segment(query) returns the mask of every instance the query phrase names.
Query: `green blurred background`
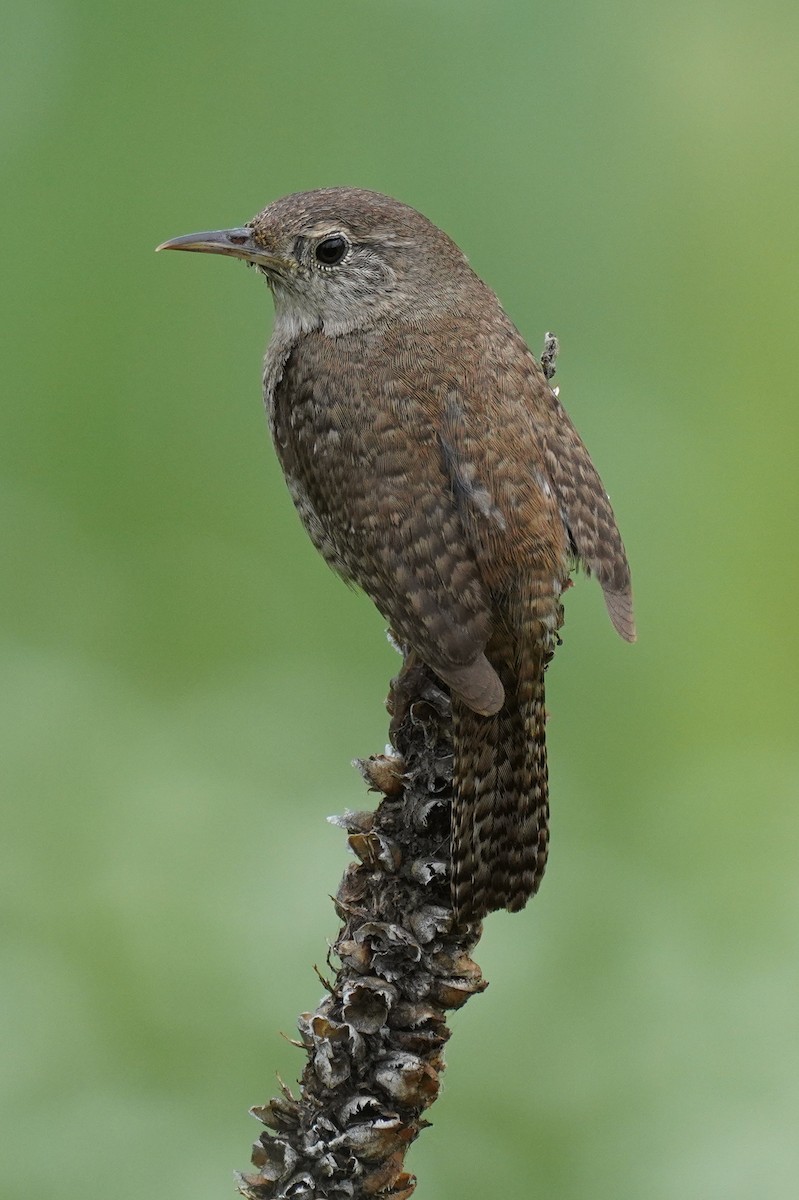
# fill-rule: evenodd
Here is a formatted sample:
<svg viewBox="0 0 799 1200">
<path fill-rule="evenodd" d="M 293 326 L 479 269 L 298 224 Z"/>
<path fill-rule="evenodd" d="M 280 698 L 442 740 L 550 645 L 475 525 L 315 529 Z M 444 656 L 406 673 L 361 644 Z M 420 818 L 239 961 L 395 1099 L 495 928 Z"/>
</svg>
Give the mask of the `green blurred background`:
<svg viewBox="0 0 799 1200">
<path fill-rule="evenodd" d="M 632 649 L 613 636 L 597 586 L 582 579 L 569 595 L 565 643 L 550 675 L 553 853 L 544 891 L 522 916 L 492 916 L 477 955 L 492 987 L 455 1017 L 445 1090 L 410 1158 L 422 1199 L 506 1195 L 581 1200 L 762 1200 L 799 1194 L 796 605 L 797 43 L 796 3 L 396 2 L 172 4 L 5 0 L 0 68 L 2 187 L 2 763 L 0 1035 L 4 1197 L 212 1199 L 232 1195 L 231 1170 L 246 1167 L 255 1126 L 245 1112 L 299 1072 L 302 1058 L 279 1037 L 321 992 L 312 970 L 337 926 L 328 899 L 347 860 L 342 836 L 323 819 L 365 799 L 349 759 L 383 748 L 386 682 L 397 666 L 376 613 L 329 574 L 299 527 L 270 448 L 259 393 L 260 359 L 273 313 L 262 281 L 231 261 L 153 255 L 154 244 L 179 233 L 239 223 L 283 192 L 345 182 L 390 192 L 421 209 L 458 239 L 538 352 L 547 328 L 562 338 L 557 383 L 612 493 L 633 566 L 641 641 Z"/>
</svg>

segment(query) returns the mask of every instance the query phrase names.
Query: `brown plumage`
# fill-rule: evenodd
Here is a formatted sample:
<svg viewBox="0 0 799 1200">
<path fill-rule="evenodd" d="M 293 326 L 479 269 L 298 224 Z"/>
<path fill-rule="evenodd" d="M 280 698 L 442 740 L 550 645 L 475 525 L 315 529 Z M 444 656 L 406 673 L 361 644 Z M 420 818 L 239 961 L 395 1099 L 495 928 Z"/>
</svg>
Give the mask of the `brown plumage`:
<svg viewBox="0 0 799 1200">
<path fill-rule="evenodd" d="M 519 910 L 537 889 L 544 871 L 548 838 L 548 793 L 545 736 L 544 678 L 562 620 L 561 598 L 574 557 L 599 579 L 614 626 L 628 641 L 635 638 L 629 567 L 607 495 L 586 450 L 538 364 L 490 289 L 474 274 L 457 246 L 418 212 L 387 197 L 355 189 L 329 189 L 286 197 L 267 208 L 245 227 L 176 239 L 165 247 L 227 254 L 246 259 L 264 273 L 275 297 L 276 322 L 264 365 L 264 393 L 275 445 L 296 507 L 315 545 L 335 570 L 369 594 L 401 643 L 418 655 L 450 688 L 453 703 L 454 793 L 452 824 L 452 897 L 459 920 L 476 920 L 498 907 Z"/>
</svg>

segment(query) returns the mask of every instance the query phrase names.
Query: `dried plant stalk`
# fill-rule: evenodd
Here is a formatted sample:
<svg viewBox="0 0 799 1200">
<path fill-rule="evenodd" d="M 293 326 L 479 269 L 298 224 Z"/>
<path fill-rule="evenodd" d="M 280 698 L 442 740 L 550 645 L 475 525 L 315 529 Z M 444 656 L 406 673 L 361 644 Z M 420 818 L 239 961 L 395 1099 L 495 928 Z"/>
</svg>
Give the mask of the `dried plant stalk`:
<svg viewBox="0 0 799 1200">
<path fill-rule="evenodd" d="M 449 819 L 452 783 L 451 715 L 449 697 L 424 666 L 407 664 L 391 689 L 393 753 L 358 762 L 364 778 L 385 796 L 375 812 L 350 813 L 334 820 L 345 828 L 357 860 L 348 866 L 336 897 L 336 910 L 344 923 L 331 953 L 338 969 L 316 1011 L 299 1017 L 299 1033 L 307 1058 L 297 1098 L 288 1090 L 252 1112 L 267 1128 L 255 1143 L 252 1162 L 257 1170 L 239 1177 L 239 1191 L 251 1200 L 307 1197 L 355 1200 L 378 1197 L 402 1200 L 413 1192 L 416 1180 L 404 1167 L 405 1152 L 427 1123 L 422 1115 L 437 1097 L 443 1064 L 442 1049 L 450 1034 L 444 1015 L 487 986 L 470 954 L 481 933 L 481 925 L 456 927 L 449 896 Z"/>
</svg>

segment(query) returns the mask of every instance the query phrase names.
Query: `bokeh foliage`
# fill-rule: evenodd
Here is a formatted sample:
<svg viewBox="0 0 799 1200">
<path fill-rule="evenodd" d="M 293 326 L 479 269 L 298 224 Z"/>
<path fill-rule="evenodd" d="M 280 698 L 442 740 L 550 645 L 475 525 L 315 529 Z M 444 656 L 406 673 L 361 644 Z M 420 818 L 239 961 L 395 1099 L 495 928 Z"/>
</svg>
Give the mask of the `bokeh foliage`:
<svg viewBox="0 0 799 1200">
<path fill-rule="evenodd" d="M 345 849 L 324 816 L 364 802 L 348 759 L 383 747 L 385 684 L 397 665 L 376 613 L 329 575 L 300 530 L 270 448 L 259 400 L 259 362 L 272 311 L 259 279 L 228 261 L 152 254 L 156 242 L 182 232 L 239 223 L 280 193 L 332 183 L 356 183 L 396 194 L 426 212 L 462 244 L 537 350 L 548 328 L 561 336 L 560 390 L 611 491 L 633 564 L 641 642 L 633 649 L 614 640 L 597 587 L 582 580 L 569 595 L 565 642 L 550 675 L 554 855 L 542 894 L 521 917 L 491 917 L 477 957 L 493 986 L 457 1017 L 445 1091 L 411 1160 L 425 1197 L 515 1195 L 604 1200 L 783 1200 L 799 1180 L 797 971 L 796 420 L 797 108 L 795 3 L 685 3 L 368 0 L 104 5 L 95 0 L 6 1 L 0 50 L 0 151 L 3 170 L 2 639 L 1 1018 L 3 1194 L 198 1200 L 231 1194 L 230 1171 L 248 1160 L 247 1107 L 274 1092 L 273 1070 L 293 1080 L 300 1059 L 276 1034 L 314 1001 Z"/>
</svg>

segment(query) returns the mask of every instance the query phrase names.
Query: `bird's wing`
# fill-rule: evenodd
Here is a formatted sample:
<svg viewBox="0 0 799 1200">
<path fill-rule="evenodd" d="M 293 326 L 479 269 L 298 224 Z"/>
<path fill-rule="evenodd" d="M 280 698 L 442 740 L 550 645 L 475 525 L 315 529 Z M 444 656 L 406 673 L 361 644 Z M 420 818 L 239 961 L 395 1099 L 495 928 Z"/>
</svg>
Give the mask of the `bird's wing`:
<svg viewBox="0 0 799 1200">
<path fill-rule="evenodd" d="M 636 641 L 629 564 L 608 497 L 588 452 L 541 369 L 503 312 L 498 323 L 494 316 L 484 324 L 471 322 L 458 347 L 458 360 L 472 364 L 467 386 L 444 397 L 441 428 L 453 489 L 464 513 L 464 523 L 476 547 L 482 573 L 492 589 L 501 592 L 504 580 L 527 570 L 528 582 L 560 577 L 559 547 L 563 542 L 563 527 L 579 561 L 599 580 L 612 623 L 626 641 Z M 493 565 L 498 574 L 495 581 L 487 576 Z M 457 336 L 458 324 L 454 323 L 449 337 Z"/>
<path fill-rule="evenodd" d="M 537 437 L 544 451 L 546 469 L 560 503 L 563 518 L 577 557 L 589 572 L 596 576 L 602 588 L 611 621 L 620 635 L 632 643 L 636 638 L 629 563 L 608 495 L 580 437 L 557 397 L 541 377 L 539 392 L 540 404 L 535 405 L 534 418 Z"/>
</svg>

